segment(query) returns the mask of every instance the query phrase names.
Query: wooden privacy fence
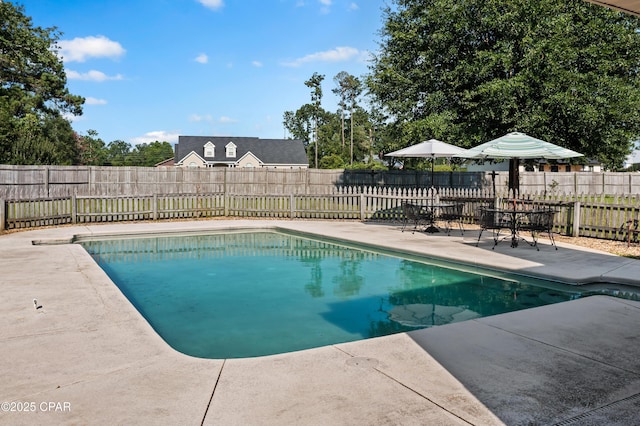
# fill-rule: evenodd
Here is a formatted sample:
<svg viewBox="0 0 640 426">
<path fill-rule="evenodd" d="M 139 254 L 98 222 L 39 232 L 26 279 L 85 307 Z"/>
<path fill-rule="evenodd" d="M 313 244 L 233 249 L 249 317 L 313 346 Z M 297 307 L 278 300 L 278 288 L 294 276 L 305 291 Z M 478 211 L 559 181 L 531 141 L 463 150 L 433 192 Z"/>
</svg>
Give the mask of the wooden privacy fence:
<svg viewBox="0 0 640 426">
<path fill-rule="evenodd" d="M 477 210 L 483 205 L 505 206 L 510 200 L 492 197 L 491 192 L 478 190 L 440 189 L 436 195 L 424 189 L 366 188 L 338 188 L 333 194 L 316 195 L 294 194 L 258 194 L 254 195 L 217 193 L 203 194 L 160 194 L 133 196 L 78 196 L 24 200 L 0 200 L 0 230 L 16 229 L 69 224 L 209 218 L 216 217 L 253 217 L 274 218 L 379 221 L 403 221 L 402 203 L 408 202 L 425 204 L 434 197 L 438 201 L 464 203 L 463 221 L 468 224 L 477 222 Z M 525 204 L 550 207 L 555 210 L 554 231 L 562 234 L 607 239 L 627 240 L 632 224 L 638 224 L 640 205 L 640 196 L 551 196 L 543 194 L 525 194 L 519 202 Z M 638 235 L 636 225 L 634 237 Z"/>
<path fill-rule="evenodd" d="M 431 173 L 427 171 L 397 170 L 376 171 L 367 170 L 278 169 L 260 168 L 109 167 L 105 166 L 34 166 L 0 165 L 0 199 L 16 199 L 31 200 L 39 198 L 82 196 L 136 196 L 140 194 L 210 194 L 215 193 L 256 195 L 287 195 L 291 194 L 322 195 L 333 192 L 337 188 L 365 188 L 425 189 L 431 187 L 495 191 L 498 195 L 508 193 L 508 172 L 484 172 L 446 171 Z M 520 177 L 520 188 L 522 193 L 572 194 L 632 194 L 640 189 L 640 173 L 580 172 L 521 172 Z"/>
</svg>

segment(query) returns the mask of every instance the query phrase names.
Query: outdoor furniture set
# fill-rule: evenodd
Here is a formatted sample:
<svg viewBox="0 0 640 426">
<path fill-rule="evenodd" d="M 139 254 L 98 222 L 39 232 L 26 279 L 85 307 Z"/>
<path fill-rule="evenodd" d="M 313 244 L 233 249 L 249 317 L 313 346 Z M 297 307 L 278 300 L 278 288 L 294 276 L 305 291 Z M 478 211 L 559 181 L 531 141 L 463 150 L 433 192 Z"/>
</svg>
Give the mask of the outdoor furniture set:
<svg viewBox="0 0 640 426">
<path fill-rule="evenodd" d="M 519 208 L 514 201 L 514 206 L 507 208 L 497 208 L 481 207 L 479 213 L 479 220 L 481 229 L 476 246 L 478 246 L 482 233 L 486 230 L 491 230 L 493 235 L 494 244 L 492 250 L 500 241 L 511 238 L 511 247 L 517 248 L 519 241 L 524 241 L 539 251 L 538 242 L 539 235 L 543 233 L 547 234 L 552 245 L 557 249 L 553 235 L 553 226 L 555 211 L 550 208 Z M 524 239 L 523 232 L 529 232 L 531 236 L 531 241 Z M 503 230 L 508 232 L 502 236 L 500 235 Z"/>
<path fill-rule="evenodd" d="M 403 203 L 402 206 L 404 217 L 402 231 L 406 229 L 409 224 L 413 226 L 413 234 L 417 230 L 430 233 L 440 232 L 440 228 L 437 226 L 438 222 L 444 223 L 444 230 L 449 236 L 454 223 L 456 222 L 462 234 L 464 234 L 464 230 L 462 222 L 464 203 L 430 203 L 423 205 L 408 203 Z M 423 229 L 418 228 L 423 227 Z"/>
<path fill-rule="evenodd" d="M 513 248 L 518 247 L 520 241 L 524 241 L 539 251 L 538 239 L 541 234 L 547 234 L 552 245 L 557 251 L 557 247 L 553 235 L 553 227 L 555 211 L 551 208 L 547 208 L 520 206 L 514 201 L 513 206 L 506 208 L 494 208 L 486 206 L 480 207 L 478 217 L 480 231 L 476 245 L 478 246 L 484 230 L 491 230 L 494 243 L 492 250 L 502 240 L 509 239 Z M 439 232 L 438 222 L 444 223 L 444 231 L 449 235 L 456 222 L 463 235 L 465 230 L 462 223 L 464 203 L 447 203 L 427 204 L 423 205 L 410 203 L 403 203 L 402 208 L 404 215 L 402 231 L 412 226 L 412 233 L 418 231 L 432 233 Z M 524 232 L 530 233 L 530 239 L 525 238 Z"/>
</svg>

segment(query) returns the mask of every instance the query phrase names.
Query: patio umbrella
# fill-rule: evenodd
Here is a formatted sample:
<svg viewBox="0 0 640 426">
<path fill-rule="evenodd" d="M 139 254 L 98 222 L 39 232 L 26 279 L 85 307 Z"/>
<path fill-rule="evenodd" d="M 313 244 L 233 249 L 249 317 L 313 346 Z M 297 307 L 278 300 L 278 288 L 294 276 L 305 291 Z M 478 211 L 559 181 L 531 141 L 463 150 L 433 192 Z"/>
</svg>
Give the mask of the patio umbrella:
<svg viewBox="0 0 640 426">
<path fill-rule="evenodd" d="M 519 179 L 518 172 L 520 159 L 533 159 L 537 158 L 552 159 L 562 159 L 583 156 L 583 154 L 550 143 L 519 132 L 513 132 L 501 137 L 467 150 L 460 154 L 453 156 L 458 158 L 481 159 L 491 158 L 492 159 L 510 159 L 509 176 L 509 190 L 513 191 L 514 199 L 519 192 Z"/>
<path fill-rule="evenodd" d="M 435 158 L 441 158 L 452 157 L 457 154 L 464 153 L 464 149 L 435 139 L 431 139 L 387 154 L 384 155 L 388 157 L 403 157 L 426 158 L 431 158 L 431 181 L 433 187 L 434 177 L 434 164 Z"/>
<path fill-rule="evenodd" d="M 453 157 L 455 154 L 459 154 L 465 152 L 464 149 L 435 139 L 431 139 L 414 145 L 386 154 L 384 156 L 393 157 L 404 157 L 427 158 L 431 158 L 431 205 L 434 206 L 435 202 L 434 175 L 434 166 L 435 158 Z M 437 232 L 437 228 L 432 225 L 427 228 L 427 232 Z"/>
<path fill-rule="evenodd" d="M 463 307 L 457 306 L 448 306 L 432 304 L 421 304 L 417 303 L 395 306 L 389 312 L 389 319 L 393 321 L 409 327 L 423 327 L 441 325 L 468 320 L 480 317 L 478 313 Z"/>
</svg>

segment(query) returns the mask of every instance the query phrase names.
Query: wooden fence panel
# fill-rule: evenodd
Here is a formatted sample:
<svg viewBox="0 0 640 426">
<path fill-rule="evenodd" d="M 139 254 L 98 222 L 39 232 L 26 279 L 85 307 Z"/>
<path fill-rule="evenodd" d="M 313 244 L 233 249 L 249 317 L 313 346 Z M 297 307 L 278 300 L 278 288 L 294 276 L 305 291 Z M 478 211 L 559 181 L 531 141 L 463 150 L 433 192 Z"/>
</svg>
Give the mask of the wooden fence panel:
<svg viewBox="0 0 640 426">
<path fill-rule="evenodd" d="M 403 221 L 402 203 L 409 202 L 424 204 L 432 197 L 431 192 L 423 188 L 401 188 L 354 187 L 336 189 L 330 194 L 302 194 L 298 195 L 264 194 L 226 194 L 222 192 L 209 194 L 164 194 L 133 196 L 82 196 L 63 198 L 38 198 L 30 200 L 6 200 L 0 204 L 0 217 L 5 220 L 0 229 L 26 228 L 73 223 L 92 223 L 203 218 L 218 216 L 323 219 L 393 221 Z M 554 230 L 559 233 L 597 238 L 622 240 L 627 233 L 627 224 L 631 221 L 638 220 L 640 196 L 571 195 L 539 193 L 527 195 L 521 202 L 528 205 L 551 207 L 556 211 Z M 498 205 L 509 203 L 507 199 L 494 198 L 492 191 L 463 188 L 440 188 L 434 196 L 435 200 L 464 203 L 463 220 L 467 223 L 474 223 L 477 219 L 477 211 L 481 205 Z"/>
<path fill-rule="evenodd" d="M 432 186 L 439 188 L 493 189 L 494 185 L 498 196 L 507 195 L 508 172 L 435 172 L 432 180 L 430 171 L 392 170 L 388 171 L 244 168 L 179 168 L 71 166 L 22 166 L 0 165 L 0 199 L 31 199 L 51 197 L 82 196 L 131 196 L 144 194 L 187 193 L 270 194 L 294 195 L 303 194 L 319 195 L 329 193 L 340 187 L 367 188 L 428 188 Z M 640 173 L 564 172 L 521 172 L 520 177 L 521 193 L 542 192 L 552 194 L 579 194 L 583 193 L 620 195 L 637 193 L 640 189 Z"/>
</svg>

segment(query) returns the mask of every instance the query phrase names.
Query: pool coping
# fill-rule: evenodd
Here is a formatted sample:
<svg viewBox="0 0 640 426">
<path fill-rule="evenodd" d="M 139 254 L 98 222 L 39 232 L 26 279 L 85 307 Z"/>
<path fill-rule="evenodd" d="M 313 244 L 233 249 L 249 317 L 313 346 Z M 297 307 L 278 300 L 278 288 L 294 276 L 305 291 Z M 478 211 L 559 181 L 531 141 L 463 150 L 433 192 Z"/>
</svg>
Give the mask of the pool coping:
<svg viewBox="0 0 640 426">
<path fill-rule="evenodd" d="M 503 243 L 491 250 L 492 241 L 484 240 L 475 248 L 476 234 L 429 235 L 400 231 L 400 226 L 357 222 L 220 220 L 211 221 L 78 226 L 12 233 L 0 236 L 0 256 L 3 274 L 0 280 L 7 296 L 0 303 L 3 312 L 0 353 L 6 361 L 0 371 L 7 380 L 0 384 L 0 401 L 70 402 L 71 410 L 0 413 L 0 419 L 19 424 L 43 422 L 104 424 L 123 423 L 279 424 L 357 423 L 384 424 L 438 423 L 455 424 L 500 424 L 515 419 L 540 421 L 540 400 L 555 407 L 551 415 L 555 422 L 587 413 L 602 415 L 607 409 L 593 410 L 615 403 L 618 411 L 632 405 L 640 384 L 636 335 L 631 332 L 640 315 L 639 303 L 601 296 L 541 308 L 413 332 L 268 357 L 231 360 L 203 360 L 179 354 L 164 343 L 83 250 L 75 245 L 33 245 L 33 241 L 47 242 L 68 240 L 74 235 L 169 231 L 173 232 L 280 227 L 284 229 L 443 258 L 465 258 L 468 264 L 530 274 L 553 275 L 576 282 L 610 282 L 639 286 L 640 262 L 560 243 L 558 252 L 543 242 L 539 251 L 527 246 L 514 249 Z M 561 395 L 552 400 L 555 389 L 541 386 L 526 399 L 513 386 L 527 387 L 527 380 L 504 383 L 504 379 L 468 370 L 469 352 L 479 359 L 499 347 L 510 356 L 494 354 L 486 359 L 488 371 L 506 365 L 514 376 L 535 377 L 536 373 L 511 364 L 514 349 L 523 360 L 532 354 L 547 361 L 546 377 L 566 377 L 556 370 L 560 353 L 578 365 L 587 361 L 594 364 L 588 375 L 612 386 L 606 392 L 598 385 L 599 398 L 589 407 L 580 408 L 579 400 L 570 406 Z M 555 319 L 572 339 L 559 341 L 548 326 Z M 584 343 L 594 338 L 587 326 L 600 328 L 598 349 Z M 626 380 L 622 388 L 618 362 L 624 361 Z M 485 337 L 479 345 L 464 346 L 480 334 Z M 588 383 L 584 377 L 575 377 L 566 383 Z M 620 359 L 607 360 L 599 352 L 614 354 Z M 39 310 L 33 304 L 34 295 L 38 297 Z M 459 338 L 446 337 L 449 332 Z"/>
</svg>

